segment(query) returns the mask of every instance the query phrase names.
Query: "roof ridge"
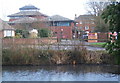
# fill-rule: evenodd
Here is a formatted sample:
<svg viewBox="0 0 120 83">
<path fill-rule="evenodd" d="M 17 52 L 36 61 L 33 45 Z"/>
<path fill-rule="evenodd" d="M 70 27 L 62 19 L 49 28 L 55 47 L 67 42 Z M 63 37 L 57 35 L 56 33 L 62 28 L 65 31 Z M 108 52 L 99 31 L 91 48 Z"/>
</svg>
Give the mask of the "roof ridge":
<svg viewBox="0 0 120 83">
<path fill-rule="evenodd" d="M 22 11 L 9 15 L 7 16 L 9 17 L 16 16 L 20 16 L 23 15 L 21 16 L 33 14 L 36 15 L 42 15 L 42 13 L 38 11 Z"/>
<path fill-rule="evenodd" d="M 50 21 L 72 21 L 72 20 L 63 16 L 59 15 L 54 15 L 48 18 L 52 20 Z"/>
<path fill-rule="evenodd" d="M 5 29 L 15 29 L 12 27 L 6 22 L 1 19 L 0 20 L 0 30 Z"/>
</svg>

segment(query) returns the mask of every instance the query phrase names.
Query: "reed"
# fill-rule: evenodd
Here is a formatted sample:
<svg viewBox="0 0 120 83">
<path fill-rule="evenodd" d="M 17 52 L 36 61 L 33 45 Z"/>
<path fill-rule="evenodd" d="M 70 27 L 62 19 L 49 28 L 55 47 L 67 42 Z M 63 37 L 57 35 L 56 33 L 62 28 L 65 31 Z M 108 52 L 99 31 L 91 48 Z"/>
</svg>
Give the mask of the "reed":
<svg viewBox="0 0 120 83">
<path fill-rule="evenodd" d="M 43 50 L 37 49 L 33 47 L 25 47 L 15 46 L 7 49 L 3 49 L 2 61 L 2 65 L 52 65 L 69 64 L 74 64 L 72 65 L 81 64 L 114 64 L 113 57 L 108 54 L 104 51 L 89 51 L 85 49 L 87 48 L 81 47 L 77 47 L 72 50 Z"/>
</svg>

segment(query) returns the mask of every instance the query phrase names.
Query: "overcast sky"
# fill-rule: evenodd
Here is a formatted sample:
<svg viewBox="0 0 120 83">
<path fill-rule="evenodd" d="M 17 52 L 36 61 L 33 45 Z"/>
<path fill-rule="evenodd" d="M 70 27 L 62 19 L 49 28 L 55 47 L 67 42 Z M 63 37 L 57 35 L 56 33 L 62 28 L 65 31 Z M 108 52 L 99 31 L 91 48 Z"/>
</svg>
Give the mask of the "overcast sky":
<svg viewBox="0 0 120 83">
<path fill-rule="evenodd" d="M 9 15 L 19 12 L 19 8 L 30 4 L 35 6 L 39 8 L 40 8 L 40 12 L 49 16 L 56 15 L 56 14 L 72 19 L 74 19 L 76 13 L 78 16 L 86 13 L 85 6 L 86 2 L 88 1 L 86 0 L 0 0 L 0 18 L 4 20 L 8 20 L 7 14 L 8 15 Z"/>
</svg>

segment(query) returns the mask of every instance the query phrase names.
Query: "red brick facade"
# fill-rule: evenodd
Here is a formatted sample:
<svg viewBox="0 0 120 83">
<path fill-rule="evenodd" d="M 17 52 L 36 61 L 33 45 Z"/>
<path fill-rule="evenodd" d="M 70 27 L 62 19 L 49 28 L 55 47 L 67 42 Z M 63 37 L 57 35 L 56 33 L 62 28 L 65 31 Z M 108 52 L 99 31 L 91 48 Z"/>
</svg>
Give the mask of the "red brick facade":
<svg viewBox="0 0 120 83">
<path fill-rule="evenodd" d="M 88 33 L 88 42 L 107 42 L 109 38 L 108 35 L 109 37 L 108 33 Z"/>
<path fill-rule="evenodd" d="M 11 26 L 17 29 L 22 29 L 29 30 L 34 28 L 36 29 L 47 28 L 51 30 L 53 34 L 53 36 L 58 38 L 59 39 L 63 38 L 66 39 L 72 39 L 72 31 L 74 27 L 74 23 L 73 20 L 67 18 L 62 16 L 57 15 L 51 16 L 51 17 L 41 13 L 37 10 L 39 10 L 39 9 L 33 6 L 23 6 L 25 7 L 20 8 L 20 10 L 22 9 L 23 10 L 19 12 L 20 13 L 17 13 L 7 16 L 10 17 L 10 23 L 8 23 L 12 25 Z M 26 7 L 28 8 L 32 8 L 31 7 L 35 9 L 36 10 L 38 11 L 35 11 L 22 11 L 24 10 L 26 10 Z M 17 19 L 14 19 L 15 18 Z"/>
<path fill-rule="evenodd" d="M 70 26 L 53 26 L 49 28 L 53 31 L 53 36 L 56 36 L 59 40 L 60 38 L 65 39 L 72 39 L 72 27 Z"/>
<path fill-rule="evenodd" d="M 86 24 L 88 23 L 84 24 L 80 24 L 80 22 L 77 22 L 79 23 L 75 25 L 78 27 L 78 30 L 85 31 L 89 31 L 90 32 L 94 31 L 95 24 Z M 87 28 L 88 26 L 88 30 Z"/>
<path fill-rule="evenodd" d="M 77 22 L 76 25 L 78 28 L 78 30 L 83 31 L 84 31 L 87 32 L 85 31 L 92 32 L 93 32 L 96 25 L 95 25 L 94 21 L 94 17 L 90 15 L 81 15 L 74 20 Z"/>
</svg>

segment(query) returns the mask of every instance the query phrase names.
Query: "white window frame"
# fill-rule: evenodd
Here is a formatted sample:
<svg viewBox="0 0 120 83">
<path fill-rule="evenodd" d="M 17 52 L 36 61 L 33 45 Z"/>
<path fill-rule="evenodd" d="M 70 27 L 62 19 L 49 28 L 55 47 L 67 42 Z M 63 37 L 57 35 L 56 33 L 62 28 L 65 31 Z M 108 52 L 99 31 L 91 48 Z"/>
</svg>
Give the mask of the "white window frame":
<svg viewBox="0 0 120 83">
<path fill-rule="evenodd" d="M 4 37 L 12 37 L 16 34 L 15 33 L 13 30 L 4 30 Z"/>
</svg>

